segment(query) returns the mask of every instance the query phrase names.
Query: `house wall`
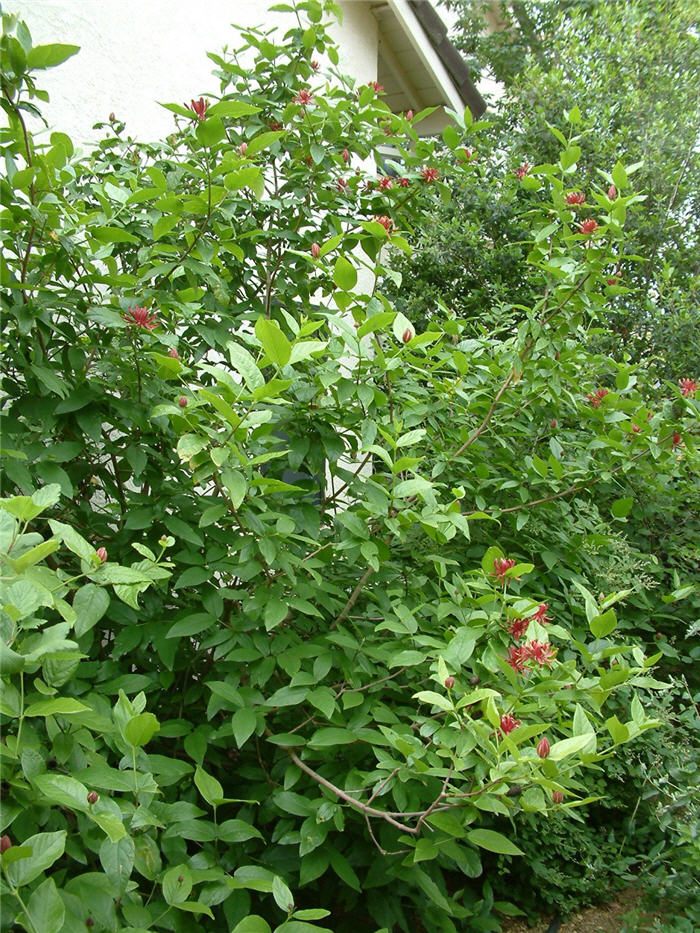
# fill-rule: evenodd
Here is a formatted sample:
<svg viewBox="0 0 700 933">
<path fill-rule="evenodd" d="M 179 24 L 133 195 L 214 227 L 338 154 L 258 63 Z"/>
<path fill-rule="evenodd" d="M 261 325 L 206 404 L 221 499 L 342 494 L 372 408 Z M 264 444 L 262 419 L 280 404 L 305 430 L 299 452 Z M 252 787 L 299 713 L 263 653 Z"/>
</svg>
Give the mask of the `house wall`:
<svg viewBox="0 0 700 933">
<path fill-rule="evenodd" d="M 41 108 L 52 129 L 66 132 L 78 143 L 98 139 L 101 133 L 92 129 L 94 123 L 107 120 L 111 112 L 127 122 L 127 133 L 145 140 L 160 138 L 173 130 L 173 116 L 156 102 L 182 102 L 218 91 L 218 82 L 210 75 L 214 65 L 206 56 L 207 51 L 219 52 L 225 43 L 234 48 L 239 44 L 239 37 L 231 22 L 247 27 L 264 24 L 288 28 L 294 21 L 289 14 L 268 12 L 274 0 L 208 0 L 194 4 L 189 0 L 7 0 L 4 11 L 18 14 L 29 26 L 34 44 L 58 42 L 80 45 L 82 51 L 59 67 L 39 74 L 38 85 L 48 91 L 52 100 Z M 377 78 L 377 27 L 368 2 L 344 2 L 343 24 L 332 29 L 339 46 L 341 70 L 364 82 Z"/>
</svg>

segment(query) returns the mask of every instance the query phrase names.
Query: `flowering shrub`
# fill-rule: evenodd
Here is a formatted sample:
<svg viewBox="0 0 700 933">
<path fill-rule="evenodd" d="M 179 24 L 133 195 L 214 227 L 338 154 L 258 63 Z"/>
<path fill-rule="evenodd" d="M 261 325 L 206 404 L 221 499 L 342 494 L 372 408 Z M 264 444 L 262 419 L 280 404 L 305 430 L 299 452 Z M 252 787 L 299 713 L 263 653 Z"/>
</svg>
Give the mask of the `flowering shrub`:
<svg viewBox="0 0 700 933">
<path fill-rule="evenodd" d="M 581 348 L 580 333 L 603 302 L 606 271 L 623 249 L 623 222 L 639 201 L 616 165 L 617 204 L 596 190 L 597 236 L 583 240 L 564 198 L 576 143 L 565 140 L 560 163 L 531 167 L 505 184 L 541 192 L 529 216 L 530 260 L 541 277 L 541 292 L 517 327 L 485 335 L 452 314 L 422 332 L 388 301 L 385 284 L 400 281 L 383 248 L 410 249 L 400 231 L 419 228 L 436 196 L 449 200 L 454 173 L 474 171 L 459 155 L 477 129 L 466 111 L 443 133 L 447 154 L 415 131 L 430 109 L 406 117 L 390 113 L 376 84 L 355 88 L 348 79 L 330 85 L 312 55 L 338 60 L 322 17 L 333 5 L 307 0 L 296 5 L 300 20 L 281 40 L 245 31 L 259 58 L 247 73 L 232 54 L 212 55 L 220 88 L 187 107 L 169 103 L 176 129 L 164 143 L 134 143 L 116 122 L 91 157 L 78 161 L 63 133 L 42 149 L 27 130 L 23 115 L 34 106 L 34 71 L 63 60 L 73 47 L 33 47 L 26 27 L 5 16 L 4 135 L 6 181 L 3 411 L 5 540 L 1 628 L 3 660 L 3 902 L 18 925 L 30 931 L 185 929 L 295 932 L 383 927 L 452 931 L 484 913 L 480 876 L 484 860 L 519 858 L 518 822 L 523 814 L 572 812 L 589 802 L 585 770 L 652 726 L 639 693 L 658 687 L 642 649 L 615 635 L 626 590 L 596 594 L 521 530 L 538 507 L 563 507 L 574 491 L 607 477 L 621 488 L 644 457 L 675 465 L 674 432 L 683 427 L 688 455 L 697 402 L 683 398 L 684 412 L 659 411 L 637 436 L 626 426 L 647 416 L 627 367 L 619 366 L 604 406 L 590 406 L 580 394 L 606 375 Z M 388 132 L 401 152 L 404 185 L 380 186 L 367 168 L 345 178 L 351 158 L 367 162 Z M 553 421 L 587 425 L 565 450 Z M 512 520 L 519 535 L 505 553 L 499 542 Z M 634 503 L 621 494 L 613 511 L 622 522 Z M 43 511 L 56 539 L 46 539 Z"/>
</svg>

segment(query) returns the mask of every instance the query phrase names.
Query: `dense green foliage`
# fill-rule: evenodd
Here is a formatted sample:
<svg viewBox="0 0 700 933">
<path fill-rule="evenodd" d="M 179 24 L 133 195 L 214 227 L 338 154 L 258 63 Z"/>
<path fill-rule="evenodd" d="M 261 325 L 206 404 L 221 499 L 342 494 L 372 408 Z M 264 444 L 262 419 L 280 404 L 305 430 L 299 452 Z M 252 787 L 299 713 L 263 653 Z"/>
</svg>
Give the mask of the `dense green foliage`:
<svg viewBox="0 0 700 933">
<path fill-rule="evenodd" d="M 599 225 L 586 230 L 567 201 L 581 147 L 581 116 L 573 110 L 551 161 L 502 183 L 531 268 L 527 300 L 490 330 L 455 309 L 418 327 L 386 297 L 401 275 L 387 264 L 389 248 L 410 249 L 400 231 L 421 230 L 455 186 L 479 184 L 474 166 L 458 156 L 484 128 L 458 113 L 442 144 L 417 137 L 420 118 L 392 115 L 373 86 L 357 88 L 337 73 L 321 2 L 305 0 L 283 39 L 243 32 L 257 59 L 245 70 L 234 55 L 213 55 L 220 92 L 187 108 L 172 103 L 176 130 L 162 143 L 135 142 L 115 120 L 94 154 L 78 160 L 66 134 L 35 141 L 24 120 L 36 107 L 35 73 L 72 55 L 74 46 L 33 46 L 27 27 L 3 17 L 3 240 L 3 496 L 0 502 L 0 624 L 3 930 L 15 924 L 30 932 L 190 930 L 296 933 L 330 930 L 497 930 L 500 918 L 523 908 L 493 891 L 498 875 L 533 843 L 531 825 L 583 826 L 599 772 L 662 720 L 645 709 L 666 686 L 651 669 L 672 646 L 642 643 L 657 631 L 659 606 L 673 607 L 692 593 L 683 576 L 664 576 L 648 553 L 617 532 L 646 507 L 641 493 L 654 482 L 672 495 L 696 464 L 696 390 L 673 379 L 647 399 L 635 366 L 591 351 L 586 338 L 610 300 L 609 269 L 626 256 L 625 227 L 643 204 L 620 158 L 601 162 L 601 184 L 589 191 Z M 403 182 L 378 181 L 367 161 L 388 138 L 397 146 Z"/>
</svg>

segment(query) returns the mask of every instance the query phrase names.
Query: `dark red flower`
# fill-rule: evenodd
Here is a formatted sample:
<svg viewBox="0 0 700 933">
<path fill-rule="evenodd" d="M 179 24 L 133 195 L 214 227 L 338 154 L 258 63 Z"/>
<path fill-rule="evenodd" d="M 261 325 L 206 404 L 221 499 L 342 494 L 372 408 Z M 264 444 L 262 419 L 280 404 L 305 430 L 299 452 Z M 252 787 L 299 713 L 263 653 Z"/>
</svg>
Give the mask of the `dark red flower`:
<svg viewBox="0 0 700 933">
<path fill-rule="evenodd" d="M 319 62 L 313 59 L 310 63 L 311 68 L 315 71 L 319 69 Z"/>
<path fill-rule="evenodd" d="M 679 379 L 679 384 L 681 391 L 682 397 L 694 397 L 695 392 L 698 390 L 698 384 L 695 379 L 687 378 Z"/>
<path fill-rule="evenodd" d="M 192 100 L 190 104 L 185 104 L 184 106 L 192 111 L 201 122 L 205 119 L 205 115 L 209 105 L 201 96 L 198 101 Z"/>
<path fill-rule="evenodd" d="M 374 220 L 380 224 L 386 229 L 387 233 L 391 234 L 394 227 L 393 220 L 389 217 L 385 215 L 378 215 L 374 217 Z"/>
<path fill-rule="evenodd" d="M 406 343 L 410 342 L 414 336 L 414 331 L 410 328 L 406 328 L 402 335 L 402 342 Z"/>
<path fill-rule="evenodd" d="M 608 189 L 607 194 L 609 199 L 613 200 L 616 199 L 617 195 L 617 191 L 615 186 L 611 185 Z"/>
<path fill-rule="evenodd" d="M 450 689 L 454 687 L 455 683 L 455 679 L 453 676 L 449 676 L 445 678 L 444 684 L 447 689 Z"/>
<path fill-rule="evenodd" d="M 433 167 L 425 166 L 421 170 L 421 176 L 424 182 L 431 183 L 439 179 L 439 170 Z"/>
<path fill-rule="evenodd" d="M 271 120 L 268 124 L 270 130 L 275 131 L 279 131 L 283 129 L 283 124 L 275 120 Z"/>
<path fill-rule="evenodd" d="M 632 426 L 632 432 L 635 433 L 639 433 L 641 429 L 640 428 L 639 426 L 633 423 Z"/>
<path fill-rule="evenodd" d="M 12 847 L 12 841 L 8 835 L 3 835 L 0 839 L 0 853 L 4 853 L 10 848 Z"/>
<path fill-rule="evenodd" d="M 508 630 L 509 634 L 516 640 L 520 639 L 526 632 L 530 622 L 530 619 L 516 618 L 509 623 Z"/>
<path fill-rule="evenodd" d="M 608 277 L 606 280 L 606 284 L 609 286 L 613 286 L 617 284 L 619 280 L 619 277 L 613 276 L 612 277 Z"/>
<path fill-rule="evenodd" d="M 544 665 L 551 667 L 556 653 L 549 642 L 541 642 L 534 640 L 525 644 L 521 650 L 523 660 L 532 660 L 541 666 Z"/>
<path fill-rule="evenodd" d="M 341 192 L 343 192 L 347 187 L 347 181 L 343 178 L 339 178 L 337 182 L 337 189 Z"/>
<path fill-rule="evenodd" d="M 187 397 L 183 395 L 179 397 L 178 402 L 179 407 L 183 408 L 187 407 L 188 402 Z"/>
<path fill-rule="evenodd" d="M 343 160 L 346 164 L 350 161 L 350 156 L 349 152 L 347 148 L 346 148 L 344 150 L 343 148 L 341 155 Z"/>
<path fill-rule="evenodd" d="M 500 727 L 502 732 L 506 735 L 511 732 L 521 724 L 521 720 L 517 720 L 510 714 L 504 714 L 500 720 Z"/>
<path fill-rule="evenodd" d="M 381 178 L 378 183 L 378 188 L 383 191 L 389 190 L 393 188 L 394 182 L 391 177 L 386 176 Z"/>
<path fill-rule="evenodd" d="M 310 251 L 314 259 L 318 259 L 320 254 L 320 247 L 318 243 L 312 243 Z"/>
<path fill-rule="evenodd" d="M 405 188 L 410 187 L 411 182 L 410 181 L 407 177 L 401 177 L 398 181 L 399 186 Z"/>
<path fill-rule="evenodd" d="M 522 180 L 527 173 L 528 173 L 531 166 L 528 162 L 524 162 L 519 168 L 515 170 L 515 174 L 518 179 Z"/>
<path fill-rule="evenodd" d="M 563 803 L 564 799 L 564 794 L 560 791 L 554 791 L 552 794 L 552 800 L 554 804 L 559 804 Z"/>
<path fill-rule="evenodd" d="M 592 218 L 588 218 L 579 223 L 578 225 L 580 233 L 587 236 L 591 236 L 599 226 L 596 220 Z"/>
<path fill-rule="evenodd" d="M 548 603 L 543 603 L 538 606 L 536 612 L 527 620 L 530 621 L 534 620 L 541 624 L 545 624 L 552 619 L 546 614 L 548 609 Z"/>
<path fill-rule="evenodd" d="M 550 753 L 550 745 L 549 740 L 544 736 L 540 741 L 537 746 L 537 756 L 543 759 L 548 757 Z"/>
<path fill-rule="evenodd" d="M 598 408 L 602 400 L 609 393 L 609 389 L 601 388 L 594 393 L 588 393 L 587 398 L 593 407 Z"/>
<path fill-rule="evenodd" d="M 106 562 L 108 557 L 108 553 L 105 547 L 99 547 L 96 552 L 97 556 L 102 563 Z"/>
<path fill-rule="evenodd" d="M 570 192 L 566 194 L 565 200 L 567 205 L 576 206 L 585 204 L 585 193 L 581 192 Z"/>
<path fill-rule="evenodd" d="M 99 796 L 97 792 L 92 790 L 87 793 L 87 800 L 90 805 L 93 805 L 98 802 Z"/>
<path fill-rule="evenodd" d="M 672 445 L 674 448 L 682 445 L 683 441 L 682 442 L 682 437 L 680 433 L 677 432 L 673 434 L 672 441 Z"/>
<path fill-rule="evenodd" d="M 137 306 L 129 308 L 128 312 L 122 315 L 123 319 L 129 324 L 137 326 L 146 329 L 150 331 L 159 326 L 155 314 L 150 314 L 146 308 Z"/>
<path fill-rule="evenodd" d="M 556 429 L 558 425 L 556 417 L 550 420 L 550 426 L 552 429 Z"/>
<path fill-rule="evenodd" d="M 506 660 L 513 670 L 520 674 L 524 669 L 524 659 L 522 655 L 522 649 L 516 646 L 509 646 Z"/>
<path fill-rule="evenodd" d="M 475 154 L 470 150 L 464 147 L 463 152 L 463 156 L 466 161 L 471 161 L 474 157 L 475 159 Z"/>
<path fill-rule="evenodd" d="M 296 96 L 294 98 L 294 102 L 298 103 L 302 105 L 307 105 L 313 100 L 313 95 L 311 91 L 307 88 L 303 88 L 298 91 Z"/>
<path fill-rule="evenodd" d="M 380 83 L 376 81 L 369 81 L 368 86 L 373 88 L 373 90 L 377 93 L 383 92 L 384 88 Z"/>
<path fill-rule="evenodd" d="M 493 575 L 501 580 L 505 580 L 506 573 L 515 566 L 516 562 L 512 559 L 500 558 L 494 558 L 494 566 Z"/>
</svg>

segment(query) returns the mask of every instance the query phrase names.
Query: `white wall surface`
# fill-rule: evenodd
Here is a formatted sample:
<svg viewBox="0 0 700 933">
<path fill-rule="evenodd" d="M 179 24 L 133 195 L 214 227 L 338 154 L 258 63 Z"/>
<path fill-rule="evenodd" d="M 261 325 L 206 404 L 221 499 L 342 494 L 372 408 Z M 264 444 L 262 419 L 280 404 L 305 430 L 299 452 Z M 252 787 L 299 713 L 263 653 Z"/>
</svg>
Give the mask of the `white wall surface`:
<svg viewBox="0 0 700 933">
<path fill-rule="evenodd" d="M 128 134 L 148 141 L 168 134 L 173 128 L 173 115 L 159 106 L 157 101 L 182 103 L 209 93 L 218 93 L 218 81 L 210 75 L 214 65 L 206 56 L 207 51 L 220 52 L 225 43 L 235 49 L 240 39 L 230 23 L 248 26 L 281 24 L 283 31 L 296 23 L 292 15 L 267 11 L 273 0 L 118 0 L 3 0 L 4 12 L 19 14 L 29 27 L 34 44 L 56 42 L 80 45 L 81 51 L 59 67 L 38 74 L 38 85 L 49 92 L 51 100 L 41 108 L 52 128 L 68 133 L 76 143 L 97 139 L 101 134 L 91 129 L 94 123 L 107 120 L 111 111 L 126 122 Z M 341 70 L 364 82 L 376 78 L 377 58 L 377 29 L 368 1 L 343 2 L 344 22 L 332 30 L 339 45 Z"/>
</svg>

